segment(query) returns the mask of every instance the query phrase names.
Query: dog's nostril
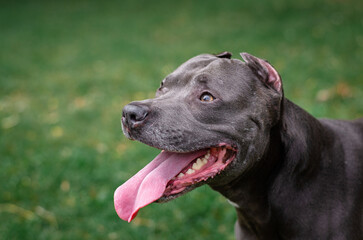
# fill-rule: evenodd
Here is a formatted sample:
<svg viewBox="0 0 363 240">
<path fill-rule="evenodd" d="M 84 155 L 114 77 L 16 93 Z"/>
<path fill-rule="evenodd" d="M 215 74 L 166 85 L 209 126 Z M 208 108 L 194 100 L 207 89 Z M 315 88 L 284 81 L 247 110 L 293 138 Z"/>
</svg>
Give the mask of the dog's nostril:
<svg viewBox="0 0 363 240">
<path fill-rule="evenodd" d="M 129 117 L 130 120 L 132 121 L 136 121 L 136 115 L 134 114 L 130 114 Z"/>
<path fill-rule="evenodd" d="M 149 113 L 150 110 L 148 106 L 144 105 L 129 104 L 125 106 L 123 110 L 123 116 L 127 121 L 127 125 L 128 123 L 129 127 L 135 127 L 137 123 L 138 124 L 142 123 L 145 119 Z"/>
<path fill-rule="evenodd" d="M 141 121 L 145 118 L 144 115 L 130 114 L 129 119 L 134 122 Z"/>
</svg>

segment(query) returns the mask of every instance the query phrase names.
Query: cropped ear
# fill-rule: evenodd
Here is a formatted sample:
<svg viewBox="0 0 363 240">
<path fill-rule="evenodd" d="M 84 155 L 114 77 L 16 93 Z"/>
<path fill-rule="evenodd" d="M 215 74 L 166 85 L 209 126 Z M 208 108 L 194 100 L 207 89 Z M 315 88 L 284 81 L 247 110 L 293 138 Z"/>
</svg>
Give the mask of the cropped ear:
<svg viewBox="0 0 363 240">
<path fill-rule="evenodd" d="M 268 86 L 272 88 L 281 93 L 282 93 L 282 83 L 281 78 L 277 71 L 275 70 L 271 64 L 270 64 L 265 60 L 258 58 L 247 53 L 240 53 L 243 59 L 250 68 L 257 76 L 258 78 Z"/>
<path fill-rule="evenodd" d="M 216 57 L 221 58 L 226 58 L 230 59 L 232 55 L 230 52 L 225 51 L 225 52 L 220 53 L 215 55 Z"/>
</svg>

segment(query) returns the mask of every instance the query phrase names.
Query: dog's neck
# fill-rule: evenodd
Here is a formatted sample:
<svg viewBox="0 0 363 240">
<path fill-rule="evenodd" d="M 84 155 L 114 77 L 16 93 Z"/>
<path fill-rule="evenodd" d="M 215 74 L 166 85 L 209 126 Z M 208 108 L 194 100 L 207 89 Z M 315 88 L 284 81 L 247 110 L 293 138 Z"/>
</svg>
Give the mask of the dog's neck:
<svg viewBox="0 0 363 240">
<path fill-rule="evenodd" d="M 283 109 L 279 123 L 270 131 L 270 143 L 268 148 L 258 166 L 254 167 L 245 174 L 224 187 L 212 187 L 226 197 L 236 208 L 239 223 L 245 237 L 261 239 L 271 239 L 278 238 L 278 229 L 277 224 L 270 200 L 272 192 L 277 184 L 283 184 L 276 179 L 280 175 L 298 176 L 292 180 L 300 181 L 306 177 L 316 173 L 317 166 L 314 166 L 320 162 L 319 154 L 313 154 L 320 150 L 321 132 L 323 129 L 319 121 L 296 105 L 284 98 L 282 105 Z M 310 138 L 315 142 L 308 142 Z"/>
</svg>

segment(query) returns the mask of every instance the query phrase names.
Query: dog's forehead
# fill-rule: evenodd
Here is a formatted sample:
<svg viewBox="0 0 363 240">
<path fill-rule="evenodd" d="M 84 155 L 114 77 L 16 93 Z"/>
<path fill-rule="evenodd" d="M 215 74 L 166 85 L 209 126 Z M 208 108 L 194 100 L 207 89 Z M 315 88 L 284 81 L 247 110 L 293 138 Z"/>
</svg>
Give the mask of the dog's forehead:
<svg viewBox="0 0 363 240">
<path fill-rule="evenodd" d="M 188 60 L 179 66 L 173 73 L 178 74 L 184 72 L 197 72 L 197 71 L 202 69 L 209 65 L 210 63 L 215 61 L 219 59 L 216 56 L 208 54 L 202 54 L 197 56 L 196 56 Z"/>
<path fill-rule="evenodd" d="M 231 59 L 219 58 L 213 55 L 209 54 L 203 54 L 192 58 L 182 64 L 173 72 L 167 77 L 167 81 L 177 82 L 182 85 L 187 84 L 198 76 L 204 76 L 209 75 L 209 77 L 218 77 L 225 78 L 230 74 L 228 73 L 236 72 L 236 68 L 242 69 L 244 67 L 244 63 L 242 61 L 235 59 Z"/>
</svg>

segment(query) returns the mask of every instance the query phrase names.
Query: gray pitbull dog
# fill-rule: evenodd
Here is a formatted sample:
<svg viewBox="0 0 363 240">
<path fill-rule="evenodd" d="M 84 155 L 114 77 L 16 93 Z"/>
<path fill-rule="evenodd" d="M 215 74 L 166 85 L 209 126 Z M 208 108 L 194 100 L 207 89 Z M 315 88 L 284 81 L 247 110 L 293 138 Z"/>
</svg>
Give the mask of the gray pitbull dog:
<svg viewBox="0 0 363 240">
<path fill-rule="evenodd" d="M 245 53 L 241 54 L 244 61 L 231 58 L 231 53 L 225 52 L 217 55 L 203 54 L 188 60 L 163 80 L 155 98 L 131 103 L 123 107 L 122 124 L 124 133 L 128 138 L 140 141 L 153 147 L 163 150 L 153 161 L 115 191 L 114 199 L 116 212 L 124 220 L 131 221 L 136 215 L 139 209 L 153 202 L 164 202 L 175 198 L 203 184 L 207 184 L 227 198 L 236 209 L 238 218 L 235 227 L 236 239 L 363 239 L 363 119 L 352 121 L 328 120 L 318 120 L 284 97 L 281 78 L 275 69 L 266 61 Z"/>
</svg>

